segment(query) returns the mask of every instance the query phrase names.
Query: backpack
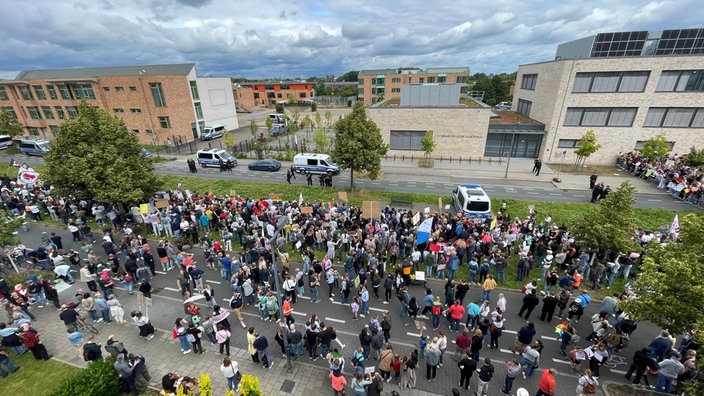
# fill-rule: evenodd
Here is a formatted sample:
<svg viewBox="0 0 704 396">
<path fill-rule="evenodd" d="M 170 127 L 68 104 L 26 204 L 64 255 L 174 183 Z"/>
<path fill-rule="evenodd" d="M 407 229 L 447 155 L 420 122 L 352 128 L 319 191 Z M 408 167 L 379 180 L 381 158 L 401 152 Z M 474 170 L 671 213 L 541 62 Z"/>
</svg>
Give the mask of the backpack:
<svg viewBox="0 0 704 396">
<path fill-rule="evenodd" d="M 275 300 L 270 298 L 267 298 L 265 306 L 267 311 L 271 311 L 275 310 Z"/>
<path fill-rule="evenodd" d="M 84 348 L 83 353 L 83 357 L 85 361 L 92 361 L 96 359 L 96 355 L 95 351 L 91 348 Z"/>
<path fill-rule="evenodd" d="M 355 366 L 359 365 L 360 361 L 356 356 L 353 356 L 351 360 L 351 361 L 353 365 L 354 366 Z"/>
<path fill-rule="evenodd" d="M 297 286 L 299 287 L 303 287 L 304 285 L 304 283 L 302 277 L 300 277 L 299 279 L 298 277 Z"/>
<path fill-rule="evenodd" d="M 438 315 L 441 314 L 442 308 L 442 306 L 440 305 L 436 305 L 434 304 L 431 309 L 431 313 L 434 315 Z"/>
<path fill-rule="evenodd" d="M 377 389 L 379 392 L 383 391 L 383 380 L 379 379 L 377 382 Z"/>
<path fill-rule="evenodd" d="M 493 368 L 492 366 L 488 366 L 484 365 L 480 370 L 479 374 L 479 378 L 484 382 L 489 382 L 493 376 Z"/>
<path fill-rule="evenodd" d="M 386 320 L 384 320 L 381 322 L 381 326 L 382 330 L 387 331 L 389 331 L 391 327 Z"/>
</svg>

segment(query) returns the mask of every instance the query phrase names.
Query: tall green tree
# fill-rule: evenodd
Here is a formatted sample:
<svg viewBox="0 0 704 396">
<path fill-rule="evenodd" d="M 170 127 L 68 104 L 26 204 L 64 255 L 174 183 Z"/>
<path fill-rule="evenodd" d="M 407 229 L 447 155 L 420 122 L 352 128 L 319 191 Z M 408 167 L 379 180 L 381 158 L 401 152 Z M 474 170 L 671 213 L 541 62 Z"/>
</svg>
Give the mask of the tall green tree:
<svg viewBox="0 0 704 396">
<path fill-rule="evenodd" d="M 163 181 L 154 173 L 151 159 L 140 156 L 141 146 L 136 136 L 129 132 L 123 121 L 101 109 L 92 106 L 83 100 L 79 106 L 77 118 L 65 121 L 59 127 L 59 133 L 52 143 L 51 149 L 44 157 L 47 168 L 45 180 L 56 188 L 59 195 L 70 195 L 96 199 L 104 201 L 125 203 L 147 198 L 162 187 Z"/>
<path fill-rule="evenodd" d="M 437 144 L 433 137 L 433 131 L 428 130 L 424 136 L 420 140 L 421 148 L 424 152 L 425 157 L 430 157 L 435 148 Z"/>
<path fill-rule="evenodd" d="M 349 71 L 336 79 L 336 81 L 341 82 L 357 82 L 358 80 L 358 76 L 359 72 L 357 71 Z"/>
<path fill-rule="evenodd" d="M 686 165 L 693 167 L 698 167 L 704 164 L 704 149 L 698 150 L 693 146 L 692 146 L 689 153 L 686 155 L 685 160 Z"/>
<path fill-rule="evenodd" d="M 596 135 L 593 130 L 588 130 L 580 139 L 578 142 L 578 148 L 574 151 L 577 156 L 574 166 L 574 169 L 584 165 L 586 159 L 600 149 L 602 145 L 597 143 Z"/>
<path fill-rule="evenodd" d="M 21 135 L 23 131 L 22 126 L 18 121 L 16 117 L 11 114 L 8 110 L 4 108 L 0 108 L 0 134 L 7 135 L 12 137 Z"/>
<path fill-rule="evenodd" d="M 591 208 L 575 221 L 572 230 L 576 240 L 581 241 L 582 246 L 594 249 L 603 249 L 614 252 L 627 252 L 637 248 L 631 237 L 630 231 L 636 227 L 636 219 L 633 205 L 635 201 L 633 195 L 636 191 L 634 186 L 626 180 L 615 190 L 611 192 L 595 207 Z"/>
<path fill-rule="evenodd" d="M 313 140 L 315 144 L 315 152 L 322 153 L 327 153 L 329 149 L 330 140 L 327 135 L 325 130 L 322 126 L 318 126 L 313 137 Z"/>
<path fill-rule="evenodd" d="M 661 133 L 656 136 L 644 141 L 642 149 L 638 150 L 641 156 L 648 158 L 659 158 L 664 156 L 671 151 L 670 146 L 664 133 Z"/>
<path fill-rule="evenodd" d="M 354 172 L 363 170 L 367 172 L 370 179 L 375 180 L 380 170 L 381 157 L 388 151 L 389 145 L 384 143 L 379 128 L 373 121 L 368 119 L 362 102 L 356 102 L 352 111 L 334 124 L 335 138 L 332 158 L 344 169 L 350 169 L 350 188 L 354 188 Z"/>
</svg>

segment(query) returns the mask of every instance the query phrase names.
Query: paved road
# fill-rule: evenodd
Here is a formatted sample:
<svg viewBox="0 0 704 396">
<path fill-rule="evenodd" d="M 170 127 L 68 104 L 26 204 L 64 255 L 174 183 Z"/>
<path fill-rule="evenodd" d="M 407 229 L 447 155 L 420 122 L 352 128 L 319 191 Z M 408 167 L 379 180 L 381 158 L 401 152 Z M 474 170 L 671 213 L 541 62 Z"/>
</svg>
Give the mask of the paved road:
<svg viewBox="0 0 704 396">
<path fill-rule="evenodd" d="M 154 291 L 153 298 L 154 304 L 149 315 L 156 328 L 164 330 L 168 336 L 160 335 L 159 339 L 167 343 L 162 354 L 177 359 L 180 365 L 187 365 L 180 370 L 187 370 L 193 363 L 193 359 L 205 359 L 190 355 L 182 358 L 177 343 L 170 339 L 170 332 L 175 318 L 183 315 L 181 294 L 176 290 L 175 271 L 165 273 L 159 273 L 153 280 Z M 323 286 L 320 291 L 323 302 L 314 305 L 305 296 L 294 306 L 296 323 L 303 324 L 314 312 L 330 326 L 334 326 L 346 347 L 342 354 L 349 359 L 353 348 L 358 346 L 358 335 L 363 325 L 368 323 L 369 318 L 353 321 L 349 307 L 337 303 L 339 296 L 335 296 L 336 302 L 327 301 L 327 287 Z M 482 350 L 482 358 L 487 356 L 494 360 L 497 372 L 489 395 L 499 395 L 498 385 L 504 381 L 505 369 L 501 362 L 514 356 L 509 352 L 515 332 L 526 322 L 517 316 L 522 295 L 513 291 L 504 291 L 508 300 L 507 330 L 500 340 L 500 350 Z M 536 324 L 537 336 L 545 345 L 541 367 L 555 367 L 562 372 L 558 379 L 559 394 L 570 394 L 575 387 L 577 377 L 569 372 L 567 363 L 558 357 L 559 343 L 554 337 L 554 327 L 558 322 L 545 323 L 538 320 L 535 311 L 531 318 Z M 403 354 L 411 351 L 417 342 L 419 331 L 413 324 L 405 328 L 398 314 L 399 307 L 395 296 L 387 306 L 372 298 L 370 312 L 379 314 L 388 309 L 392 314 L 391 344 L 396 352 Z M 631 339 L 631 347 L 618 354 L 615 367 L 602 369 L 601 381 L 612 380 L 623 382 L 622 376 L 626 369 L 635 348 L 645 345 L 656 336 L 658 329 L 649 323 L 641 323 Z M 455 349 L 450 345 L 447 349 L 444 366 L 438 370 L 439 382 L 429 383 L 424 379 L 424 364 L 418 371 L 418 389 L 443 395 L 449 394 L 458 377 L 456 365 L 450 358 Z M 245 309 L 244 315 L 247 326 L 254 326 L 271 341 L 272 357 L 278 357 L 279 349 L 273 340 L 276 328 L 274 323 L 260 321 L 255 307 Z M 32 224 L 29 232 L 21 234 L 22 241 L 29 246 L 37 246 L 41 231 L 56 231 L 62 236 L 66 247 L 72 247 L 70 234 L 65 231 Z M 229 298 L 230 292 L 225 281 L 215 271 L 208 271 L 204 278 L 213 288 L 219 301 Z M 588 307 L 584 319 L 577 325 L 578 333 L 584 337 L 591 331 L 589 317 L 599 310 L 599 302 L 594 302 Z M 230 321 L 233 326 L 233 347 L 246 348 L 245 330 L 239 327 L 236 319 L 231 317 Z M 136 297 L 127 295 L 124 291 L 117 291 L 127 313 L 137 308 Z M 514 392 L 517 386 L 524 386 L 533 394 L 537 389 L 538 378 L 524 380 L 519 377 L 514 386 Z M 443 294 L 442 282 L 431 280 L 428 284 L 436 294 Z M 80 282 L 61 294 L 62 302 L 68 300 L 79 286 Z M 464 302 L 479 298 L 480 290 L 473 286 Z M 305 357 L 297 365 L 312 364 L 324 369 L 322 358 L 313 363 Z M 412 286 L 410 292 L 420 300 L 424 291 L 421 286 Z M 170 369 L 174 363 L 159 362 L 161 368 Z M 202 253 L 196 251 L 196 262 L 203 262 Z M 443 320 L 440 325 L 447 333 L 447 323 Z M 284 366 L 280 359 L 276 359 L 277 367 Z M 455 333 L 448 333 L 448 340 L 454 339 Z M 492 294 L 492 300 L 496 301 L 498 291 Z M 472 389 L 476 389 L 475 380 L 472 381 Z M 435 335 L 430 329 L 426 334 Z M 431 327 L 426 319 L 426 327 Z M 216 377 L 218 372 L 210 374 Z M 315 375 L 324 377 L 324 373 Z M 390 385 L 393 390 L 397 385 Z"/>
</svg>

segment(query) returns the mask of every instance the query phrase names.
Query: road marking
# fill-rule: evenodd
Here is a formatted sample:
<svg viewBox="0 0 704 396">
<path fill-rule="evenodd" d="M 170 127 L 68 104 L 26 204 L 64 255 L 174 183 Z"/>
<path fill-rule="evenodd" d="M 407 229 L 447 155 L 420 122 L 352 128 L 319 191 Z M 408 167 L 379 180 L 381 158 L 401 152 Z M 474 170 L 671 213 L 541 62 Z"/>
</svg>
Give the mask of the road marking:
<svg viewBox="0 0 704 396">
<path fill-rule="evenodd" d="M 416 344 L 405 343 L 393 340 L 389 342 L 394 345 L 400 345 L 409 347 L 414 349 L 418 347 L 417 346 Z M 336 328 L 336 333 L 351 336 L 356 338 L 354 339 L 357 339 L 359 335 L 358 333 L 353 333 L 337 329 Z"/>
<path fill-rule="evenodd" d="M 222 283 L 222 282 L 219 281 L 207 280 L 205 282 L 213 284 L 217 284 L 218 285 Z"/>
<path fill-rule="evenodd" d="M 552 359 L 555 363 L 570 364 L 570 361 L 566 361 L 561 359 L 556 358 L 552 358 Z M 625 375 L 625 372 L 624 373 Z"/>
<path fill-rule="evenodd" d="M 586 196 L 584 195 L 570 195 L 573 197 L 582 198 L 586 198 Z"/>
<path fill-rule="evenodd" d="M 514 334 L 517 334 L 517 331 L 507 329 L 502 331 L 505 333 Z"/>
<path fill-rule="evenodd" d="M 620 370 L 610 369 L 611 372 L 617 374 L 624 375 L 628 372 Z"/>
<path fill-rule="evenodd" d="M 338 319 L 327 317 L 325 319 L 326 321 L 330 321 L 338 323 L 343 323 L 341 324 L 347 323 L 345 322 L 347 321 Z"/>
<path fill-rule="evenodd" d="M 310 297 L 306 296 L 298 295 L 297 298 L 300 298 L 310 300 Z"/>
<path fill-rule="evenodd" d="M 166 287 L 164 287 L 163 290 L 173 291 L 175 292 L 179 292 L 179 290 L 174 288 Z"/>
<path fill-rule="evenodd" d="M 167 273 L 168 272 L 160 271 L 155 271 L 155 273 L 162 275 L 166 275 Z"/>
<path fill-rule="evenodd" d="M 541 336 L 541 338 L 548 340 L 554 341 L 558 341 L 558 338 L 556 337 L 543 336 L 545 335 Z"/>
<path fill-rule="evenodd" d="M 292 314 L 301 316 L 306 317 L 308 317 L 308 314 L 302 312 L 294 311 L 293 310 Z"/>
<path fill-rule="evenodd" d="M 416 333 L 407 332 L 408 337 L 409 336 L 416 337 L 420 337 L 420 334 Z"/>
<path fill-rule="evenodd" d="M 500 351 L 504 353 L 513 354 L 513 352 L 512 351 L 507 349 L 501 349 L 503 348 L 499 349 Z"/>
<path fill-rule="evenodd" d="M 560 196 L 563 194 L 559 193 L 551 193 L 548 195 L 553 196 Z"/>
<path fill-rule="evenodd" d="M 372 307 L 368 307 L 370 311 L 386 312 L 386 309 L 381 309 Z M 332 301 L 333 304 L 341 305 L 346 306 L 348 306 L 348 304 L 343 304 L 340 302 L 336 301 Z M 361 305 L 360 308 L 361 310 Z"/>
<path fill-rule="evenodd" d="M 646 201 L 651 202 L 662 202 L 662 200 L 656 199 L 658 200 L 654 199 L 649 199 Z"/>
<path fill-rule="evenodd" d="M 541 193 L 537 192 L 526 192 L 526 194 L 533 195 L 538 195 Z"/>
</svg>

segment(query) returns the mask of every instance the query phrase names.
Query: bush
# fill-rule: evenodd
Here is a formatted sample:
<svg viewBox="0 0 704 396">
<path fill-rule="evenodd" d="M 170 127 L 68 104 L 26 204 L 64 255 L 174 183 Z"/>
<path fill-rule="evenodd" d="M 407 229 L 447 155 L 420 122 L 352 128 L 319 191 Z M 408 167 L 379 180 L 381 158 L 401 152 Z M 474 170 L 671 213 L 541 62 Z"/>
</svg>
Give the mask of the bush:
<svg viewBox="0 0 704 396">
<path fill-rule="evenodd" d="M 311 105 L 311 111 L 314 112 L 317 110 L 317 104 L 318 103 L 314 102 Z"/>
<path fill-rule="evenodd" d="M 275 109 L 276 113 L 278 113 L 283 114 L 284 110 L 284 108 L 282 104 L 277 103 L 276 105 L 275 103 Z"/>
<path fill-rule="evenodd" d="M 119 396 L 122 392 L 118 374 L 113 367 L 114 361 L 113 357 L 106 360 L 91 362 L 87 368 L 66 379 L 62 382 L 47 395 L 52 396 L 91 396 L 95 395 L 108 396 Z"/>
<path fill-rule="evenodd" d="M 263 392 L 259 388 L 259 380 L 255 377 L 247 374 L 242 376 L 240 387 L 240 391 L 243 396 L 263 396 Z"/>
</svg>

